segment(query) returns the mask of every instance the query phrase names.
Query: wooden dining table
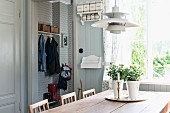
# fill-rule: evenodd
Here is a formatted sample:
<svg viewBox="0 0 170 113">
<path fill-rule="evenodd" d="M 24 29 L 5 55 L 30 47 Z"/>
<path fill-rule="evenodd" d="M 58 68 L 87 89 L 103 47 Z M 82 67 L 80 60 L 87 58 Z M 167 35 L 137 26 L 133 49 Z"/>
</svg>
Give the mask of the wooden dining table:
<svg viewBox="0 0 170 113">
<path fill-rule="evenodd" d="M 77 100 L 79 101 L 74 102 L 64 105 L 51 109 L 47 111 L 41 112 L 44 113 L 166 113 L 170 107 L 170 92 L 159 92 L 141 91 L 139 92 L 139 96 L 137 96 L 143 100 L 141 101 L 116 101 L 108 100 L 105 98 L 112 96 L 113 96 L 113 90 L 107 90 L 90 97 L 83 99 Z M 124 95 L 127 95 L 127 91 L 123 91 Z"/>
</svg>

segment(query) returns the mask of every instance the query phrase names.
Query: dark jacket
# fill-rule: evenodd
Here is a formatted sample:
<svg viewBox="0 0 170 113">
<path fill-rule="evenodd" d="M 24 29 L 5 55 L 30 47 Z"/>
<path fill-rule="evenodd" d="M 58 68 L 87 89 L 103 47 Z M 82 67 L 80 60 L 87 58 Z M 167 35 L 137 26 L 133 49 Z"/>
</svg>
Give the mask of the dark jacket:
<svg viewBox="0 0 170 113">
<path fill-rule="evenodd" d="M 39 36 L 38 47 L 38 71 L 46 72 L 46 59 L 45 46 L 45 42 L 44 37 L 42 34 Z"/>
<path fill-rule="evenodd" d="M 55 38 L 52 38 L 48 37 L 46 43 L 45 48 L 47 56 L 46 58 L 47 72 L 50 74 L 48 75 L 59 74 L 60 72 L 60 68 L 59 55 L 57 49 L 58 43 L 53 39 Z"/>
</svg>

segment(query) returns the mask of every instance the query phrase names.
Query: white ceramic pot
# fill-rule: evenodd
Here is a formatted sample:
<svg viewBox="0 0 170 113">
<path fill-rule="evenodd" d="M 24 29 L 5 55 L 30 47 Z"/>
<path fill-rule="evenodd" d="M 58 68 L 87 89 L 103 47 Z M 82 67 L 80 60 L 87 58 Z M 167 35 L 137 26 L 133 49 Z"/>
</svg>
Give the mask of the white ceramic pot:
<svg viewBox="0 0 170 113">
<path fill-rule="evenodd" d="M 140 81 L 127 81 L 127 87 L 129 95 L 129 98 L 132 100 L 136 100 L 138 96 L 139 89 Z"/>
<path fill-rule="evenodd" d="M 114 98 L 118 98 L 118 92 L 117 87 L 118 89 L 118 82 L 117 84 L 118 81 L 117 80 L 113 80 L 112 82 L 112 86 L 114 94 Z M 124 80 L 120 80 L 120 99 L 122 97 L 122 93 Z"/>
</svg>

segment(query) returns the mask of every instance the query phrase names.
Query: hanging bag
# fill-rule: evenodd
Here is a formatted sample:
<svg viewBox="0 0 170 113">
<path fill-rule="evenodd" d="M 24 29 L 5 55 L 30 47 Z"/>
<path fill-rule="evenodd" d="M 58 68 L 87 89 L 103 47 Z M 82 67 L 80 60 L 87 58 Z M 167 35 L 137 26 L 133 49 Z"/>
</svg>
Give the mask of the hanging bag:
<svg viewBox="0 0 170 113">
<path fill-rule="evenodd" d="M 61 73 L 59 76 L 58 86 L 58 90 L 59 89 L 67 90 L 67 80 L 61 76 Z"/>
<path fill-rule="evenodd" d="M 66 65 L 62 64 L 61 71 L 60 76 L 59 74 L 58 88 L 60 89 L 67 90 L 67 81 L 71 79 L 71 75 L 72 73 L 71 72 L 72 68 L 65 64 Z"/>
<path fill-rule="evenodd" d="M 70 80 L 71 78 L 72 73 L 71 72 L 72 68 L 65 64 L 66 65 L 62 65 L 62 70 L 61 68 L 62 72 L 61 70 L 61 76 L 67 80 Z"/>
</svg>

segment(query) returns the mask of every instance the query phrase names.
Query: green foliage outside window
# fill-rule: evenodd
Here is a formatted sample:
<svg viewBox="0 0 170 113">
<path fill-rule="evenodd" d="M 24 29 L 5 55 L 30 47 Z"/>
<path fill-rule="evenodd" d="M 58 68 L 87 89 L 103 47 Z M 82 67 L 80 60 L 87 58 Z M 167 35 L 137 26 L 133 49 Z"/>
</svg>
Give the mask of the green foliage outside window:
<svg viewBox="0 0 170 113">
<path fill-rule="evenodd" d="M 165 56 L 159 57 L 158 56 L 153 59 L 153 68 L 155 72 L 154 75 L 156 77 L 163 76 L 165 74 L 165 70 L 167 66 L 167 64 L 170 64 L 170 56 L 168 51 L 167 51 Z"/>
<path fill-rule="evenodd" d="M 144 70 L 145 65 L 144 61 L 146 60 L 144 60 L 146 56 L 146 50 L 143 40 L 142 42 L 144 35 L 144 27 L 139 27 L 136 33 L 135 41 L 136 39 L 137 41 L 136 40 L 132 45 L 132 64 L 138 65 L 144 69 L 141 70 Z M 144 7 L 143 5 L 139 7 L 138 19 L 137 19 L 139 24 L 142 25 L 144 22 L 144 18 L 145 12 Z"/>
<path fill-rule="evenodd" d="M 137 43 L 133 43 L 132 48 L 133 46 L 132 51 L 132 64 L 141 65 L 139 66 L 144 67 L 145 63 L 144 65 L 145 54 L 146 56 L 146 51 L 143 43 L 141 43 L 135 42 Z"/>
</svg>

